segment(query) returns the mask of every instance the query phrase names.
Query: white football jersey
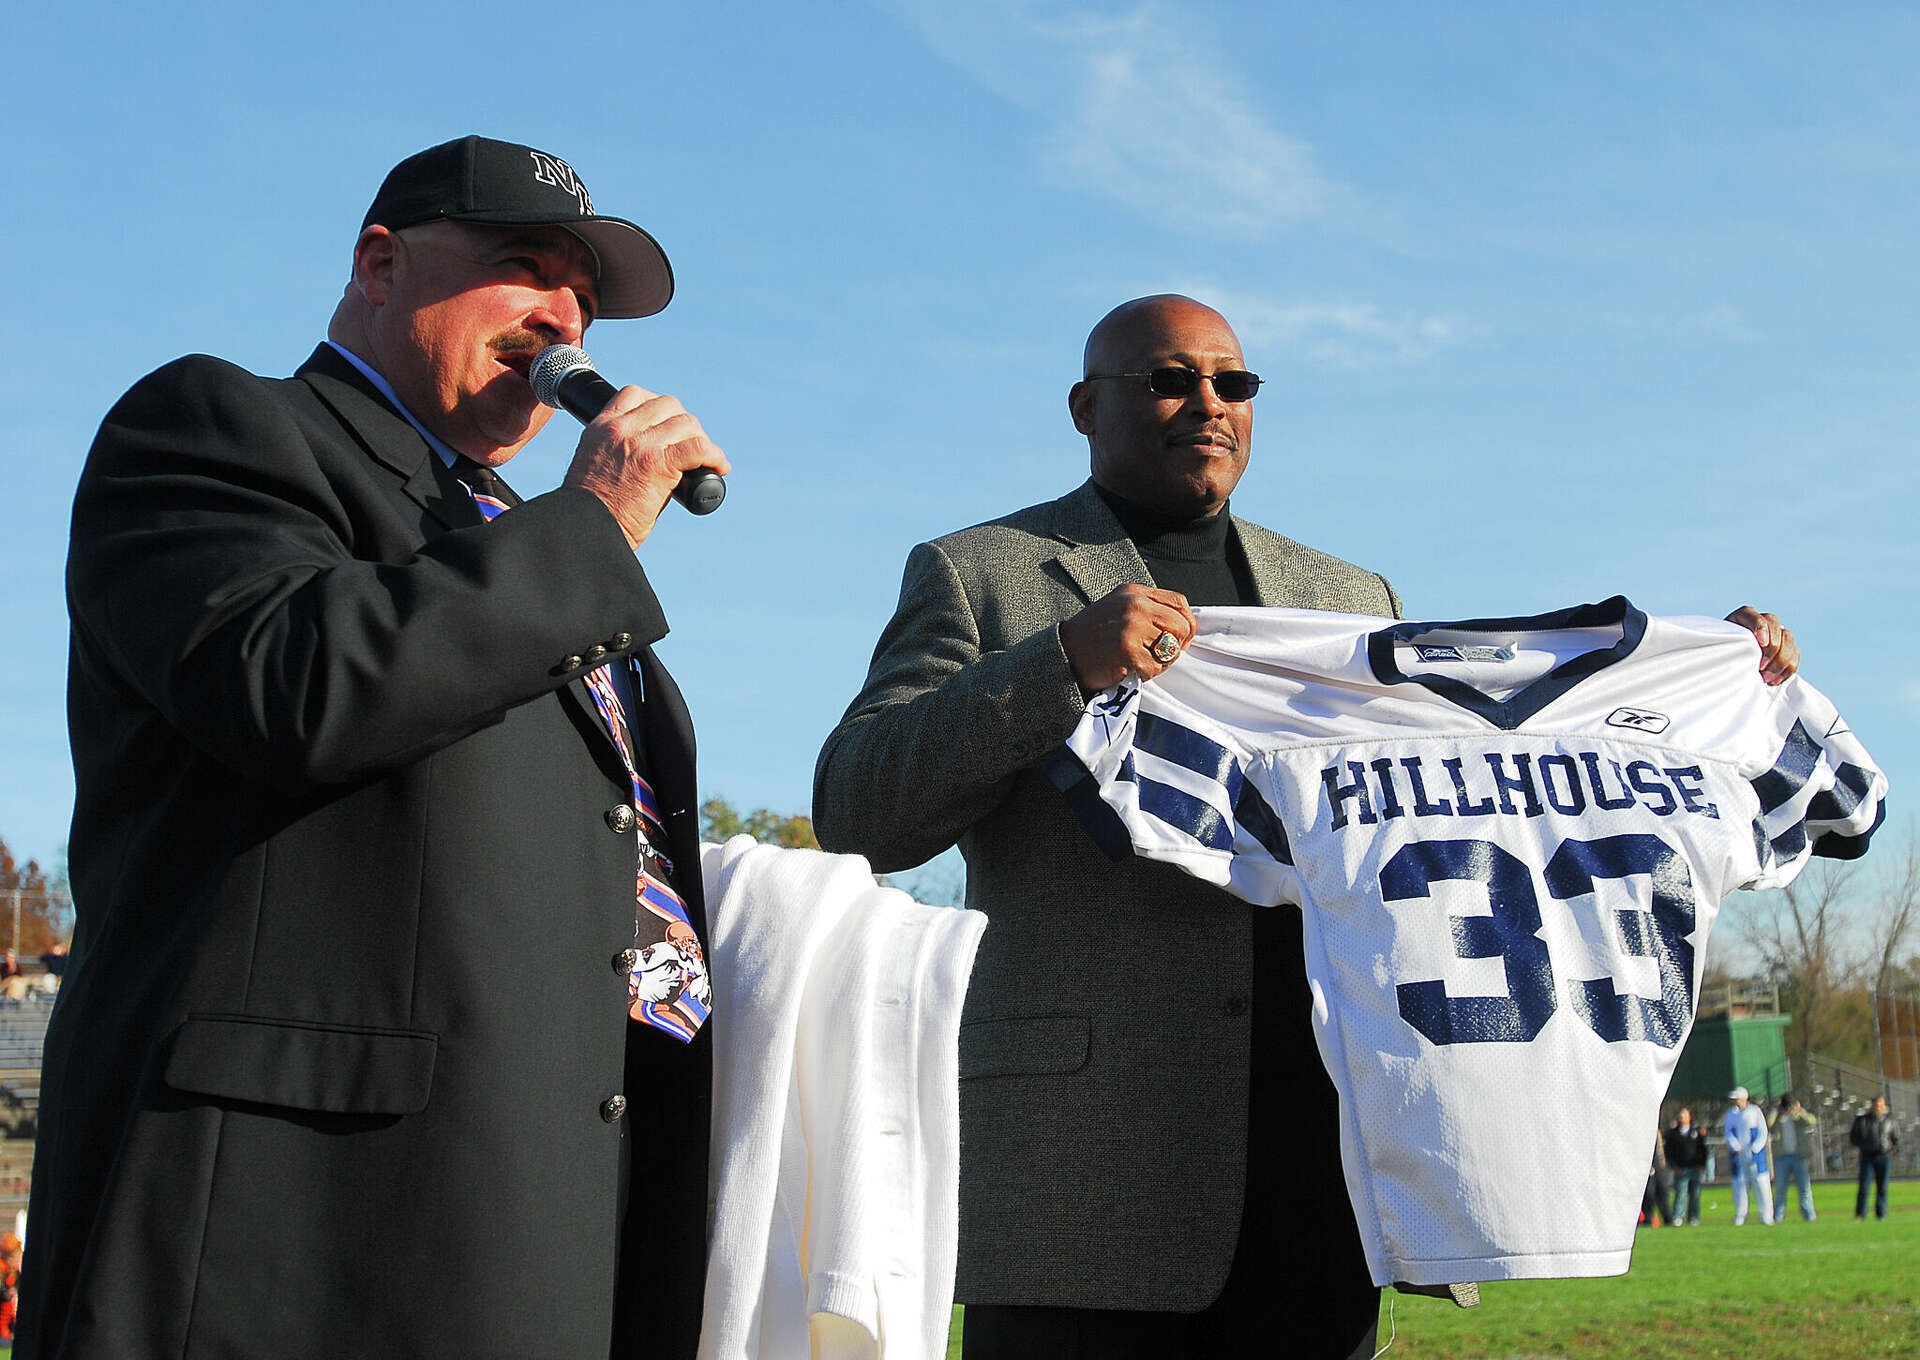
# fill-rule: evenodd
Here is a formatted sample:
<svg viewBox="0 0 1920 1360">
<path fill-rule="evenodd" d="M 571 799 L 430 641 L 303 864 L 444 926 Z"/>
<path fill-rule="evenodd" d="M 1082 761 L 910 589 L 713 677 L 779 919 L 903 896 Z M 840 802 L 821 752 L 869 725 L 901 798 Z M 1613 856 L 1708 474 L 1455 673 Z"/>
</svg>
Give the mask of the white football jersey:
<svg viewBox="0 0 1920 1360">
<path fill-rule="evenodd" d="M 1300 906 L 1319 1050 L 1340 1093 L 1344 1168 L 1374 1282 L 1427 1284 L 1625 1272 L 1661 1102 L 1692 1021 L 1707 939 L 1725 893 L 1788 884 L 1813 854 L 1854 858 L 1880 822 L 1886 781 L 1826 698 L 1801 679 L 1766 687 L 1751 634 L 1718 619 L 1650 617 L 1618 598 L 1537 617 L 1433 624 L 1281 608 L 1203 608 L 1188 651 L 1154 682 L 1128 682 L 1094 699 L 1050 771 L 1109 853 L 1168 861 L 1255 904 Z"/>
</svg>

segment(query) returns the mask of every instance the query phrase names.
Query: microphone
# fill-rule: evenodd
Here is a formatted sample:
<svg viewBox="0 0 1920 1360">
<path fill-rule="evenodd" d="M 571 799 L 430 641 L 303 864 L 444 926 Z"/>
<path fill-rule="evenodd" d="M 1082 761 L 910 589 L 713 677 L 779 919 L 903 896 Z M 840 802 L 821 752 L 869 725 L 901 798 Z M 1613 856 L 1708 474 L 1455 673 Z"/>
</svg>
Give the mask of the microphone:
<svg viewBox="0 0 1920 1360">
<path fill-rule="evenodd" d="M 576 347 L 557 343 L 541 351 L 531 366 L 528 377 L 538 400 L 549 407 L 565 410 L 584 424 L 591 423 L 617 394 L 618 389 L 596 371 L 588 354 Z M 726 494 L 724 478 L 709 468 L 695 468 L 684 472 L 672 496 L 694 515 L 707 515 L 719 507 Z"/>
</svg>

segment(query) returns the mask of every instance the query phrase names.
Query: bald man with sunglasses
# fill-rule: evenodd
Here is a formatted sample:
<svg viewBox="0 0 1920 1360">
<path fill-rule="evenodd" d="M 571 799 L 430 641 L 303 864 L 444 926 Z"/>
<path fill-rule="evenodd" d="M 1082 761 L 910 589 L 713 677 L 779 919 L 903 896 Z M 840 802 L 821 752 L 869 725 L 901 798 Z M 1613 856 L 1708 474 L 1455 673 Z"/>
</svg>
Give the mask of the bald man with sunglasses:
<svg viewBox="0 0 1920 1360">
<path fill-rule="evenodd" d="M 967 1304 L 966 1355 L 1225 1355 L 1291 1338 L 1301 1356 L 1370 1354 L 1377 1306 L 1339 1171 L 1334 1092 L 1313 1052 L 1297 912 L 1261 912 L 1161 865 L 1108 862 L 1038 768 L 1072 729 L 1088 698 L 1128 674 L 1158 675 L 1194 634 L 1193 604 L 1282 604 L 1398 616 L 1400 602 L 1383 578 L 1230 516 L 1225 506 L 1249 459 L 1255 377 L 1224 317 L 1188 297 L 1160 296 L 1125 303 L 1094 327 L 1068 408 L 1091 450 L 1092 478 L 1067 496 L 917 547 L 864 688 L 822 750 L 816 777 L 814 820 L 824 845 L 867 854 L 879 870 L 908 868 L 958 842 L 968 862 L 968 902 L 989 915 L 962 1028 L 962 1192 L 958 1299 Z"/>
<path fill-rule="evenodd" d="M 1190 298 L 1166 294 L 1123 303 L 1093 328 L 1068 409 L 1090 448 L 1092 478 L 1067 496 L 918 546 L 909 557 L 899 607 L 881 637 L 864 687 L 824 746 L 815 775 L 814 826 L 827 848 L 865 853 L 880 871 L 907 869 L 958 843 L 968 866 L 968 903 L 991 918 L 976 962 L 961 1039 L 962 1169 L 958 1299 L 967 1305 L 964 1353 L 970 1360 L 1050 1354 L 1079 1357 L 1371 1356 L 1378 1310 L 1340 1168 L 1336 1095 L 1314 1048 L 1298 912 L 1259 910 L 1162 864 L 1107 861 L 1039 767 L 1075 727 L 1088 698 L 1128 675 L 1157 676 L 1195 634 L 1194 605 L 1265 604 L 1400 617 L 1400 600 L 1384 578 L 1230 515 L 1227 502 L 1248 464 L 1257 379 L 1224 317 Z M 1777 620 L 1747 611 L 1773 672 L 1791 672 L 1795 652 Z"/>
</svg>

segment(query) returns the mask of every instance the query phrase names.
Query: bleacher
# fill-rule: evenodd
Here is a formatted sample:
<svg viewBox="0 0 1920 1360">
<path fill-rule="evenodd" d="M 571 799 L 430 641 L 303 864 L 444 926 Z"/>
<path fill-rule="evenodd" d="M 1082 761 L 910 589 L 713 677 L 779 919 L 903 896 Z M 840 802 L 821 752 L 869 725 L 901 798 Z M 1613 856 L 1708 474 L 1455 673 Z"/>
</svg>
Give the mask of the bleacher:
<svg viewBox="0 0 1920 1360">
<path fill-rule="evenodd" d="M 1828 1171 L 1853 1176 L 1858 1172 L 1858 1155 L 1846 1140 L 1853 1117 L 1870 1109 L 1876 1096 L 1884 1094 L 1888 1098 L 1893 1128 L 1901 1142 L 1892 1159 L 1892 1174 L 1898 1177 L 1920 1173 L 1920 1082 L 1892 1080 L 1884 1082 L 1878 1073 L 1814 1055 L 1803 1075 L 1803 1102 L 1820 1123 Z"/>
<path fill-rule="evenodd" d="M 1813 1178 L 1854 1180 L 1858 1174 L 1858 1155 L 1847 1139 L 1853 1117 L 1870 1109 L 1875 1097 L 1885 1093 L 1900 1145 L 1892 1159 L 1891 1174 L 1896 1177 L 1920 1175 L 1920 1082 L 1883 1080 L 1876 1072 L 1814 1054 L 1801 1073 L 1788 1063 L 1767 1071 L 1764 1081 L 1756 1083 L 1755 1100 L 1770 1117 L 1777 1103 L 1776 1092 L 1794 1091 L 1817 1121 L 1822 1157 L 1809 1165 Z M 1724 1181 L 1726 1160 L 1719 1136 L 1730 1101 L 1717 1099 L 1692 1102 L 1695 1117 L 1715 1147 L 1717 1175 Z M 1670 1099 L 1663 1109 L 1663 1127 L 1670 1122 L 1681 1101 Z"/>
<path fill-rule="evenodd" d="M 1854 1117 L 1870 1108 L 1876 1096 L 1886 1095 L 1899 1143 L 1890 1168 L 1895 1177 L 1920 1174 L 1920 1081 L 1888 1079 L 1878 1072 L 1815 1054 L 1799 1062 L 1787 1056 L 1785 1038 L 1791 1017 L 1782 1011 L 1778 986 L 1763 979 L 1733 979 L 1700 987 L 1695 1032 L 1680 1057 L 1661 1114 L 1662 1128 L 1671 1125 L 1681 1105 L 1688 1106 L 1710 1140 L 1719 1177 L 1726 1177 L 1726 1152 L 1720 1135 L 1730 1102 L 1725 1095 L 1735 1083 L 1746 1087 L 1771 1123 L 1780 1095 L 1797 1094 L 1817 1122 L 1821 1155 L 1809 1163 L 1814 1179 L 1856 1178 L 1859 1156 L 1847 1138 Z"/>
<path fill-rule="evenodd" d="M 26 1208 L 30 1192 L 37 1126 L 41 1069 L 47 1028 L 54 996 L 35 985 L 22 998 L 0 995 L 0 1228 L 13 1229 L 16 1213 Z"/>
<path fill-rule="evenodd" d="M 32 1138 L 37 1121 L 40 1075 L 47 1027 L 53 1004 L 53 997 L 35 988 L 23 998 L 0 997 L 0 1128 L 8 1138 Z"/>
</svg>

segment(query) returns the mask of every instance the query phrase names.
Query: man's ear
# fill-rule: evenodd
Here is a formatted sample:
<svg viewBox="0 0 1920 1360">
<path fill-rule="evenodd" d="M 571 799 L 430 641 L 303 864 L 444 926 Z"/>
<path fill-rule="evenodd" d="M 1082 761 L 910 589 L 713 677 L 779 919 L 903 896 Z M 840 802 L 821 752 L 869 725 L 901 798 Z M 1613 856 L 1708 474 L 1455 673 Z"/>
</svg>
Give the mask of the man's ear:
<svg viewBox="0 0 1920 1360">
<path fill-rule="evenodd" d="M 1074 384 L 1069 390 L 1068 399 L 1069 410 L 1076 430 L 1083 435 L 1092 436 L 1095 428 L 1094 415 L 1095 393 L 1091 383 L 1083 380 Z"/>
<path fill-rule="evenodd" d="M 398 237 L 385 226 L 374 224 L 364 228 L 355 242 L 353 256 L 353 284 L 369 304 L 377 306 L 383 305 L 391 293 Z"/>
</svg>

